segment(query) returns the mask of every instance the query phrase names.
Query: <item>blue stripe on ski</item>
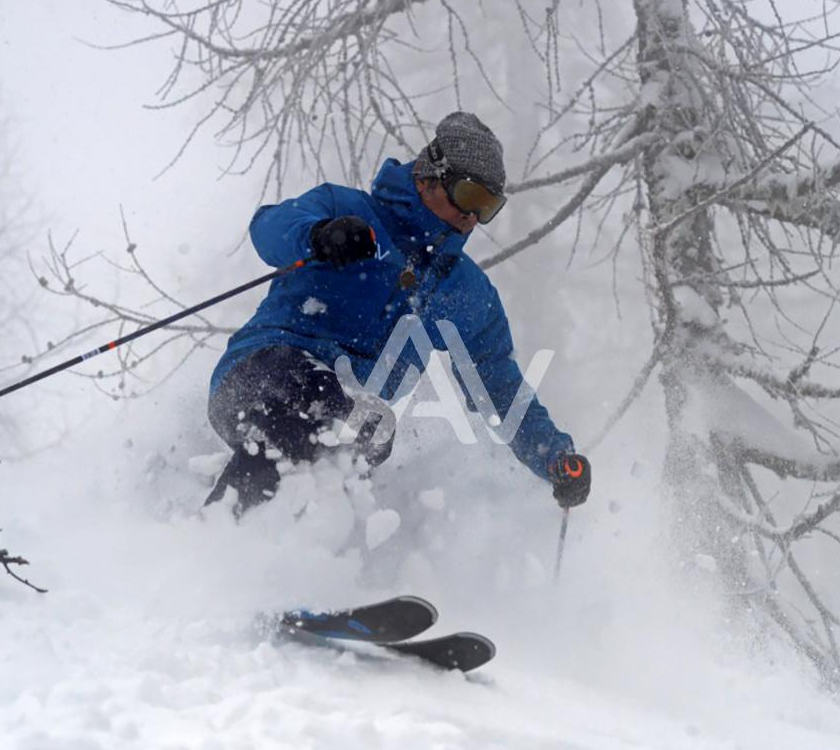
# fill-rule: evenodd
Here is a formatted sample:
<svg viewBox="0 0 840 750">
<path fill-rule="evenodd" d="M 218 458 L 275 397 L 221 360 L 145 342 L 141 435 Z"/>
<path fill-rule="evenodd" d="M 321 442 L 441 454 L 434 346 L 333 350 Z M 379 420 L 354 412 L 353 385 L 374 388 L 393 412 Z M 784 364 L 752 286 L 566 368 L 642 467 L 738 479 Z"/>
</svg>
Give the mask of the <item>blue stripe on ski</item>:
<svg viewBox="0 0 840 750">
<path fill-rule="evenodd" d="M 305 611 L 297 611 L 292 613 L 292 616 L 296 618 L 296 619 L 312 621 L 323 621 L 329 619 L 332 615 L 329 613 L 316 613 Z"/>
<path fill-rule="evenodd" d="M 332 615 L 326 613 L 296 612 L 295 615 L 300 621 L 311 621 L 318 622 L 328 620 Z M 362 623 L 354 619 L 346 621 L 346 625 L 350 630 L 368 635 L 373 634 L 373 631 Z M 332 632 L 330 637 L 336 637 Z"/>
</svg>

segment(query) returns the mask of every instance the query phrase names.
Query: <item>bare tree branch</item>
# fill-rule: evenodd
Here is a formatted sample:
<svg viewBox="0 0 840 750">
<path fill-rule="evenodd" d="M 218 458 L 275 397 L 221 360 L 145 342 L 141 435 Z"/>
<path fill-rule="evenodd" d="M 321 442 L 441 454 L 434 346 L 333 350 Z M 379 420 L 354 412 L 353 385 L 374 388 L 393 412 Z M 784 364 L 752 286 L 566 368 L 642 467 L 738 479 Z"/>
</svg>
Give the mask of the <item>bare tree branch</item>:
<svg viewBox="0 0 840 750">
<path fill-rule="evenodd" d="M 10 555 L 6 549 L 0 549 L 0 563 L 4 568 L 7 574 L 19 582 L 39 593 L 47 593 L 47 590 L 40 588 L 12 571 L 10 566 L 24 566 L 29 565 L 28 561 L 22 557 Z"/>
</svg>

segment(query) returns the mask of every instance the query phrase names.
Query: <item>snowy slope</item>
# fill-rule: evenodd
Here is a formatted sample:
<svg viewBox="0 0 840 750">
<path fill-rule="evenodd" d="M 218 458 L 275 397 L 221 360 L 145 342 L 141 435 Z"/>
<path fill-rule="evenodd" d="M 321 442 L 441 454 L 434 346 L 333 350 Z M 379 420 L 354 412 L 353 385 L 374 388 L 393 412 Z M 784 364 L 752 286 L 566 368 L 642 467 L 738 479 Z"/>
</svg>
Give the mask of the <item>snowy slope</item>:
<svg viewBox="0 0 840 750">
<path fill-rule="evenodd" d="M 202 518 L 195 514 L 207 487 L 189 470 L 192 441 L 160 456 L 151 447 L 195 407 L 189 398 L 183 406 L 149 413 L 136 408 L 89 425 L 77 444 L 4 470 L 3 544 L 31 558 L 30 579 L 52 590 L 42 597 L 0 577 L 0 749 L 21 750 L 151 748 L 539 748 L 606 750 L 633 748 L 829 749 L 840 743 L 840 715 L 790 660 L 769 658 L 770 644 L 759 654 L 741 626 L 717 611 L 711 581 L 687 586 L 656 553 L 656 512 L 646 498 L 652 479 L 605 459 L 594 502 L 574 514 L 561 582 L 556 588 L 549 579 L 559 516 L 544 485 L 518 471 L 502 445 L 459 446 L 446 423 L 416 419 L 401 423 L 399 449 L 369 487 L 346 479 L 339 466 L 321 465 L 286 480 L 286 494 L 235 524 L 221 506 Z M 363 649 L 360 653 L 270 644 L 250 626 L 255 612 L 298 605 L 323 606 L 373 600 L 397 592 L 428 596 L 442 612 L 432 633 L 474 628 L 494 638 L 499 650 L 495 661 L 470 676 L 446 673 Z M 400 528 L 370 552 L 353 521 L 378 511 L 399 514 Z M 300 524 L 291 521 L 290 508 L 311 505 Z"/>
</svg>

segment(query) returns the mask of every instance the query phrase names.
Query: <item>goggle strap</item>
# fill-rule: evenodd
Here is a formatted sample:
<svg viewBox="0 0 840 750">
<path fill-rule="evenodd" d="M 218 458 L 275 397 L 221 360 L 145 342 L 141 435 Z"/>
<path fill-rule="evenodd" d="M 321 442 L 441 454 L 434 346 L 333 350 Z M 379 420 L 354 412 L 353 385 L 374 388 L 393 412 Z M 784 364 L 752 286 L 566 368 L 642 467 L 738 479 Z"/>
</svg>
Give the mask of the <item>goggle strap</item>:
<svg viewBox="0 0 840 750">
<path fill-rule="evenodd" d="M 442 179 L 451 173 L 452 169 L 436 137 L 427 147 L 427 152 L 431 163 L 434 168 L 438 179 Z"/>
</svg>

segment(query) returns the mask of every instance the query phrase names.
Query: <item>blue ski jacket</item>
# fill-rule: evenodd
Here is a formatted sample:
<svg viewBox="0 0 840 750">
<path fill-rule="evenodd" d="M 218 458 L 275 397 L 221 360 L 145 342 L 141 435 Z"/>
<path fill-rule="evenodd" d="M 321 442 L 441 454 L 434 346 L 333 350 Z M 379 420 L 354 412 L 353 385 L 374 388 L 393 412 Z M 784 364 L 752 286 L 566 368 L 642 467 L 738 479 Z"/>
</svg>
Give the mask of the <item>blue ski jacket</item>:
<svg viewBox="0 0 840 750">
<path fill-rule="evenodd" d="M 316 222 L 350 214 L 360 217 L 374 229 L 378 247 L 377 256 L 338 269 L 327 263 L 315 261 L 272 281 L 268 294 L 252 317 L 231 339 L 211 378 L 212 393 L 232 367 L 256 351 L 276 344 L 300 348 L 331 368 L 340 355 L 348 356 L 357 381 L 364 385 L 397 322 L 406 314 L 418 315 L 435 349 L 447 348 L 435 322 L 445 320 L 454 324 L 500 417 L 504 420 L 523 379 L 514 357 L 509 326 L 499 295 L 485 274 L 463 250 L 467 237 L 445 223 L 423 204 L 412 175 L 413 162 L 403 165 L 393 158 L 385 162 L 374 181 L 371 194 L 327 182 L 294 199 L 259 208 L 250 224 L 250 237 L 260 257 L 271 266 L 284 267 L 311 256 L 310 231 Z M 561 452 L 574 451 L 572 438 L 556 428 L 547 412 L 534 395 L 510 447 L 518 459 L 539 476 L 548 480 L 548 466 Z M 411 365 L 423 372 L 426 364 L 413 346 L 405 346 L 379 395 L 392 399 Z M 415 283 L 406 289 L 399 279 L 407 267 L 413 270 Z M 455 366 L 454 372 L 471 410 L 477 409 Z"/>
</svg>

